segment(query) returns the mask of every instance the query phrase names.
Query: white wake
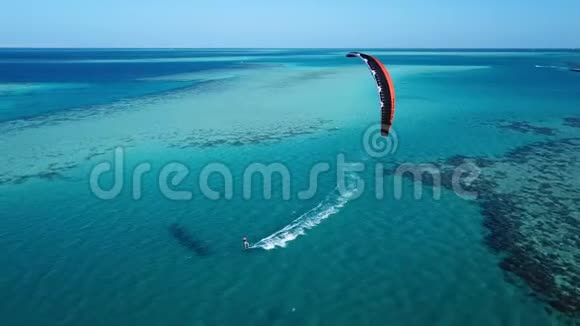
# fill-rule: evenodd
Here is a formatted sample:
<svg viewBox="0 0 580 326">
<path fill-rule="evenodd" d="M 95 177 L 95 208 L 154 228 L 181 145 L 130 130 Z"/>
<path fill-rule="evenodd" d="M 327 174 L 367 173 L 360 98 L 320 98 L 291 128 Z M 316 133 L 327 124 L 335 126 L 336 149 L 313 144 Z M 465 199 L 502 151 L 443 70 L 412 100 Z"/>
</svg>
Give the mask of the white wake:
<svg viewBox="0 0 580 326">
<path fill-rule="evenodd" d="M 567 70 L 571 69 L 568 67 L 559 66 L 547 65 L 549 66 L 541 65 L 535 65 L 536 68 L 547 68 L 554 69 Z"/>
<path fill-rule="evenodd" d="M 341 208 L 345 206 L 350 199 L 354 198 L 357 190 L 351 181 L 347 186 L 347 190 L 340 192 L 337 188 L 315 207 L 297 218 L 281 229 L 253 244 L 250 248 L 254 249 L 261 248 L 267 250 L 275 249 L 277 247 L 285 248 L 287 243 L 306 233 L 305 231 L 313 228 L 329 217 L 339 212 Z"/>
</svg>

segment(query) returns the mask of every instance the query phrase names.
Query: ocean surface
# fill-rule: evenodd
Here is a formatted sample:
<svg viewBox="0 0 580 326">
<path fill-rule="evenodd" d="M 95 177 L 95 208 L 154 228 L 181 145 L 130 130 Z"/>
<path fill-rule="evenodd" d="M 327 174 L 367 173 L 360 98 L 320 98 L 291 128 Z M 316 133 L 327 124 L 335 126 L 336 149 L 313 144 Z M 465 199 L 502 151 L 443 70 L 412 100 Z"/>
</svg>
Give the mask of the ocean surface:
<svg viewBox="0 0 580 326">
<path fill-rule="evenodd" d="M 381 59 L 392 75 L 397 96 L 393 135 L 388 138 L 375 138 L 379 112 L 376 84 L 361 60 L 344 58 L 347 49 L 0 49 L 0 264 L 0 325 L 351 325 L 570 325 L 580 321 L 580 74 L 568 70 L 580 64 L 580 51 L 548 50 L 406 50 L 360 49 Z M 450 174 L 466 164 L 480 172 L 461 186 L 476 195 L 467 199 L 455 190 Z M 420 183 L 400 176 L 400 166 L 426 167 L 440 171 Z M 277 168 L 270 180 L 248 172 L 265 166 Z M 243 251 L 242 237 L 247 237 L 252 248 Z M 341 174 L 342 160 L 352 169 Z M 326 173 L 312 173 L 323 165 Z"/>
</svg>

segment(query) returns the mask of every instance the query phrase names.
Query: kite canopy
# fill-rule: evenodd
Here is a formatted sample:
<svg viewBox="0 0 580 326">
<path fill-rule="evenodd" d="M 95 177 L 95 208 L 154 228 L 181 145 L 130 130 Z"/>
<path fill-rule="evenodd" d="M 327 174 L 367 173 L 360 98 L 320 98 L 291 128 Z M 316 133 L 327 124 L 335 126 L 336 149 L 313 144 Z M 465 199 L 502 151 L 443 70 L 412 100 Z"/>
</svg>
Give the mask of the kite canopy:
<svg viewBox="0 0 580 326">
<path fill-rule="evenodd" d="M 359 52 L 351 52 L 346 55 L 348 57 L 360 57 L 367 65 L 376 81 L 379 93 L 381 109 L 381 135 L 388 136 L 392 125 L 395 109 L 395 94 L 392 80 L 385 66 L 375 57 Z"/>
</svg>

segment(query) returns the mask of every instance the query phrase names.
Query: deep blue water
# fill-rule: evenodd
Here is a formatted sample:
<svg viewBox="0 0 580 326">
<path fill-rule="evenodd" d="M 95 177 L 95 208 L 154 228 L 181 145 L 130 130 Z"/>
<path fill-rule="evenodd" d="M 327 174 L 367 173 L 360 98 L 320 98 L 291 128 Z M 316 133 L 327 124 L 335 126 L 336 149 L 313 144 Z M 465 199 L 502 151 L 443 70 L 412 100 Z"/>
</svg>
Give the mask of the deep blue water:
<svg viewBox="0 0 580 326">
<path fill-rule="evenodd" d="M 296 325 L 551 325 L 569 322 L 531 284 L 500 267 L 505 252 L 495 252 L 484 242 L 487 234 L 479 201 L 467 201 L 444 189 L 441 199 L 432 198 L 429 188 L 420 200 L 413 199 L 413 184 L 404 183 L 402 198 L 396 199 L 390 187 L 385 198 L 377 199 L 371 190 L 379 178 L 373 172 L 377 162 L 386 165 L 398 162 L 426 163 L 459 155 L 480 156 L 505 164 L 508 151 L 542 141 L 579 137 L 579 129 L 563 124 L 565 118 L 580 117 L 580 76 L 566 69 L 580 61 L 579 52 L 532 50 L 364 50 L 377 55 L 391 70 L 397 95 L 396 150 L 383 158 L 370 157 L 361 144 L 364 133 L 378 119 L 376 87 L 363 64 L 344 58 L 342 49 L 199 49 L 191 50 L 127 49 L 1 49 L 0 54 L 0 208 L 0 291 L 7 299 L 0 303 L 0 325 L 103 325 L 107 324 L 184 325 Z M 290 170 L 293 191 L 290 200 L 282 199 L 281 179 L 275 177 L 273 198 L 243 198 L 244 170 L 253 163 L 268 163 L 279 162 Z M 99 199 L 91 190 L 89 174 L 99 163 L 112 162 L 116 146 L 125 149 L 124 189 L 112 200 Z M 235 184 L 232 198 L 215 200 L 201 196 L 198 171 L 211 162 L 228 166 Z M 192 171 L 176 189 L 193 189 L 193 199 L 180 201 L 166 199 L 157 183 L 164 165 L 174 162 L 185 164 Z M 366 189 L 359 198 L 337 193 L 334 169 L 339 154 L 368 168 L 349 176 L 365 181 Z M 315 195 L 300 200 L 295 193 L 308 185 L 312 165 L 328 161 L 331 172 L 322 176 Z M 152 171 L 143 176 L 142 198 L 133 199 L 131 167 L 150 162 Z M 512 128 L 510 122 L 551 129 L 552 135 Z M 573 181 L 574 153 L 564 153 L 571 163 L 562 170 Z M 247 253 L 241 250 L 241 237 L 247 236 L 256 247 Z M 525 173 L 527 166 L 506 166 L 506 175 Z M 214 175 L 208 182 L 215 190 L 224 187 L 224 181 Z M 111 173 L 102 179 L 103 187 L 113 184 Z M 262 189 L 259 178 L 250 189 L 258 194 Z M 561 249 L 565 257 L 579 254 L 567 247 Z M 393 177 L 383 176 L 385 184 L 392 185 Z"/>
<path fill-rule="evenodd" d="M 339 56 L 327 57 L 341 51 L 336 49 L 324 50 L 260 50 L 159 50 L 55 49 L 1 49 L 0 54 L 0 83 L 70 83 L 72 89 L 44 90 L 4 98 L 4 101 L 11 101 L 9 109 L 3 110 L 0 121 L 29 117 L 43 113 L 103 104 L 126 98 L 137 97 L 194 85 L 195 81 L 170 82 L 166 81 L 141 81 L 148 78 L 164 75 L 192 73 L 216 70 L 244 68 L 244 60 L 228 60 L 228 58 L 243 56 L 256 59 L 263 63 L 281 64 L 290 63 L 312 66 L 340 66 L 353 64 Z M 522 88 L 534 84 L 541 86 L 537 81 L 553 75 L 550 70 L 538 70 L 534 75 L 526 74 L 526 70 L 536 65 L 572 67 L 577 61 L 578 52 L 547 51 L 539 61 L 536 52 L 541 50 L 520 51 L 518 56 L 491 56 L 487 54 L 492 51 L 502 53 L 510 50 L 490 50 L 474 53 L 469 50 L 438 50 L 440 54 L 455 53 L 450 61 L 449 55 L 424 55 L 434 50 L 413 50 L 415 54 L 402 49 L 406 54 L 398 54 L 396 49 L 393 54 L 380 55 L 392 65 L 492 65 L 497 68 L 507 67 L 507 73 L 492 82 L 515 88 Z M 556 82 L 563 84 L 576 83 L 578 79 L 572 74 L 561 74 Z M 225 60 L 197 62 L 184 62 L 179 59 L 203 59 L 217 56 Z"/>
</svg>

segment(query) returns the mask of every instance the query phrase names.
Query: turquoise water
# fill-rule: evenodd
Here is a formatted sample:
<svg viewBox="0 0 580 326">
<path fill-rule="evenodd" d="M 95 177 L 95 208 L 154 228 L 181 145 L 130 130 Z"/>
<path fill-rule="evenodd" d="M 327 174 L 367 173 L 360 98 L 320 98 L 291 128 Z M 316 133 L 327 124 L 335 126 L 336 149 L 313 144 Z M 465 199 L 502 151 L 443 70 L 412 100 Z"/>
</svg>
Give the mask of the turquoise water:
<svg viewBox="0 0 580 326">
<path fill-rule="evenodd" d="M 439 200 L 426 188 L 421 199 L 413 199 L 413 183 L 403 182 L 403 198 L 394 198 L 393 177 L 374 174 L 375 165 L 402 162 L 426 163 L 458 155 L 500 157 L 515 148 L 547 139 L 580 136 L 580 129 L 562 125 L 562 118 L 580 117 L 580 76 L 565 69 L 571 62 L 580 62 L 580 53 L 557 51 L 446 51 L 372 50 L 390 69 L 398 96 L 391 153 L 379 158 L 370 157 L 362 144 L 365 131 L 379 120 L 376 89 L 366 68 L 359 62 L 345 59 L 341 50 L 0 50 L 0 161 L 0 249 L 0 292 L 4 294 L 0 314 L 3 325 L 100 325 L 123 324 L 154 325 L 294 325 L 559 325 L 571 320 L 552 308 L 530 285 L 500 268 L 501 254 L 490 249 L 483 240 L 488 234 L 478 202 L 465 200 L 444 188 Z M 90 172 L 99 163 L 113 161 L 116 146 L 125 149 L 124 188 L 114 199 L 101 200 L 90 190 Z M 253 163 L 281 163 L 289 170 L 291 183 L 290 199 L 283 198 L 281 178 L 274 178 L 272 199 L 263 198 L 258 177 L 250 188 L 256 196 L 244 199 L 244 170 Z M 204 197 L 199 186 L 199 173 L 208 163 L 222 163 L 232 172 L 233 196 L 214 200 Z M 191 172 L 176 189 L 193 191 L 191 200 L 168 200 L 158 186 L 159 175 L 166 163 L 183 163 Z M 365 171 L 348 174 L 346 193 L 337 192 L 336 163 L 339 154 L 366 167 Z M 321 175 L 316 193 L 305 200 L 297 197 L 308 185 L 312 165 L 327 162 L 332 172 Z M 150 162 L 152 170 L 143 176 L 142 198 L 132 198 L 132 167 Z M 555 136 L 501 127 L 510 122 L 523 122 L 555 130 Z M 385 183 L 385 197 L 378 200 L 372 190 L 379 179 Z M 224 180 L 214 175 L 209 182 L 213 189 L 223 188 Z M 246 235 L 254 249 L 243 252 L 241 240 Z M 103 187 L 112 186 L 112 174 L 102 178 Z M 176 235 L 171 226 L 177 226 L 184 232 Z"/>
</svg>

